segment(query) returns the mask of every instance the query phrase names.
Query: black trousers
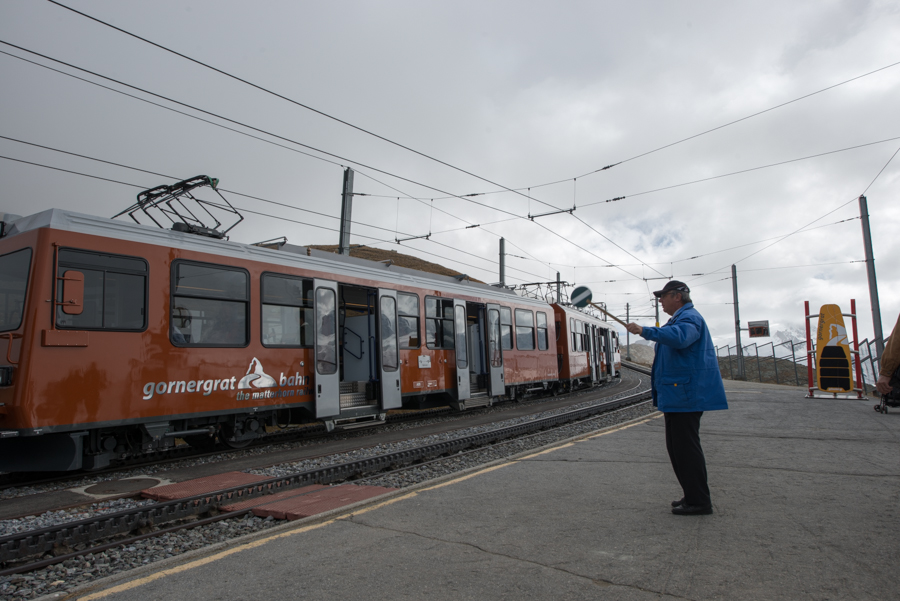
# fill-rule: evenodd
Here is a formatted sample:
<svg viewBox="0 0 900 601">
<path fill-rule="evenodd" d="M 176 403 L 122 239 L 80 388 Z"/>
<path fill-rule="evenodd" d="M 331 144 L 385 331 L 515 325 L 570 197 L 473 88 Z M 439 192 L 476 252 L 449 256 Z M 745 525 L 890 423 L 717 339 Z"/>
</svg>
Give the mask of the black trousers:
<svg viewBox="0 0 900 601">
<path fill-rule="evenodd" d="M 711 505 L 710 493 L 707 482 L 707 473 L 704 454 L 700 443 L 699 434 L 700 420 L 703 412 L 668 412 L 664 414 L 666 446 L 674 472 L 683 490 L 685 503 L 689 505 L 706 507 Z"/>
</svg>

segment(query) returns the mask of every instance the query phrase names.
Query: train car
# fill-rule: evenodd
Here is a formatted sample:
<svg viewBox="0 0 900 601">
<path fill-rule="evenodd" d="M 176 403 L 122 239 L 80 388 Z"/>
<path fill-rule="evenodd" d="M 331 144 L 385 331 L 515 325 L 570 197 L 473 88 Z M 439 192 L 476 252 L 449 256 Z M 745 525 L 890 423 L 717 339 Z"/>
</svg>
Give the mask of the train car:
<svg viewBox="0 0 900 601">
<path fill-rule="evenodd" d="M 595 385 L 609 381 L 618 376 L 621 368 L 621 358 L 619 351 L 618 334 L 608 323 L 571 306 L 552 304 L 558 335 L 557 342 L 558 364 L 561 387 L 566 390 Z"/>
<path fill-rule="evenodd" d="M 320 420 L 329 429 L 381 423 L 390 409 L 448 403 L 460 409 L 557 387 L 558 373 L 554 309 L 542 301 L 521 297 L 505 289 L 284 244 L 254 246 L 192 233 L 190 227 L 164 229 L 54 209 L 4 224 L 0 255 L 0 471 L 98 469 L 120 457 L 171 448 L 178 438 L 201 447 L 218 439 L 237 449 L 260 437 L 270 427 Z"/>
</svg>

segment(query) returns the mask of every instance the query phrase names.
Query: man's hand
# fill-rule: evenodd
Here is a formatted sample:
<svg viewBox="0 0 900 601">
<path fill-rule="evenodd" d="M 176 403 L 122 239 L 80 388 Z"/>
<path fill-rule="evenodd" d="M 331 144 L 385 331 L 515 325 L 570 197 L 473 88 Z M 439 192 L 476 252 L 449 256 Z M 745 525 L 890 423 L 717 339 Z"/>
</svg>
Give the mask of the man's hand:
<svg viewBox="0 0 900 601">
<path fill-rule="evenodd" d="M 642 332 L 643 328 L 639 325 L 635 323 L 630 323 L 626 325 L 626 329 L 631 333 L 639 336 Z"/>
<path fill-rule="evenodd" d="M 880 375 L 876 383 L 876 387 L 879 392 L 884 395 L 888 394 L 893 390 L 889 383 L 890 379 L 889 376 Z"/>
</svg>

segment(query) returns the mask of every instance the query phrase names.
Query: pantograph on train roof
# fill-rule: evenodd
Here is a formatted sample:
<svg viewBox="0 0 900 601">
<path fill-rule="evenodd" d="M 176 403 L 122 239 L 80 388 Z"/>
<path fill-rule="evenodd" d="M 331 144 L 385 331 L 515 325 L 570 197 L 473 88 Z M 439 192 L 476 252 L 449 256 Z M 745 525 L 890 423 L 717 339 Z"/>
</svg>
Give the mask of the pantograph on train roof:
<svg viewBox="0 0 900 601">
<path fill-rule="evenodd" d="M 141 212 L 160 228 L 196 234 L 219 239 L 225 238 L 227 233 L 244 219 L 238 211 L 221 193 L 218 188 L 219 180 L 202 174 L 170 185 L 162 185 L 140 192 L 137 196 L 137 202 L 125 210 L 115 215 L 113 219 L 127 214 L 137 223 L 142 223 L 137 217 Z M 212 201 L 199 197 L 195 191 L 208 186 L 222 201 Z M 233 222 L 226 229 L 221 229 L 223 224 L 216 215 Z M 168 220 L 172 226 L 168 228 L 164 224 Z"/>
</svg>

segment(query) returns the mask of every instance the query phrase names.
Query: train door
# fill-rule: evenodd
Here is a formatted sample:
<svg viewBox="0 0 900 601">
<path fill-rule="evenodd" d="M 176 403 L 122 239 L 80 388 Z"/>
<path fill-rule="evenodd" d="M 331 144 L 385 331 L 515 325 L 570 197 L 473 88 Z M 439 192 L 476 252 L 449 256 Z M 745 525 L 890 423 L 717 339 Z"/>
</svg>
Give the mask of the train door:
<svg viewBox="0 0 900 601">
<path fill-rule="evenodd" d="M 489 394 L 492 396 L 501 396 L 505 394 L 503 362 L 501 345 L 500 322 L 500 308 L 499 304 L 487 304 L 488 320 L 488 326 L 487 330 L 488 338 L 489 388 Z"/>
<path fill-rule="evenodd" d="M 340 380 L 337 337 L 337 300 L 338 290 L 336 282 L 324 280 L 314 279 L 315 339 L 315 364 L 316 418 L 322 418 L 338 415 L 340 411 Z"/>
<path fill-rule="evenodd" d="M 465 301 L 454 299 L 454 322 L 456 365 L 457 385 L 456 383 L 457 400 L 461 402 L 469 398 L 471 393 L 470 384 L 469 367 L 470 363 L 469 358 L 467 306 Z"/>
<path fill-rule="evenodd" d="M 598 329 L 596 325 L 588 324 L 591 349 L 590 357 L 591 365 L 592 383 L 596 385 L 600 380 L 600 350 L 597 337 L 597 333 Z"/>
<path fill-rule="evenodd" d="M 600 347 L 600 355 L 601 359 L 600 368 L 601 378 L 605 381 L 609 381 L 609 364 L 610 366 L 608 347 L 609 349 L 608 340 L 608 331 L 603 328 L 598 328 L 598 339 Z"/>
<path fill-rule="evenodd" d="M 611 357 L 612 357 L 611 364 L 611 368 L 610 372 L 612 377 L 616 377 L 618 375 L 617 368 L 618 364 L 620 367 L 621 357 L 619 350 L 619 344 L 618 335 L 615 331 L 611 331 L 610 337 Z"/>
<path fill-rule="evenodd" d="M 397 292 L 392 290 L 379 289 L 380 341 L 380 393 L 382 410 L 394 409 L 402 406 L 401 388 L 400 384 L 401 379 L 399 355 L 397 307 Z"/>
<path fill-rule="evenodd" d="M 376 316 L 379 312 L 378 306 L 379 290 L 372 288 L 343 284 L 339 286 L 338 310 L 340 377 L 340 392 L 339 403 L 341 412 L 349 417 L 370 413 L 377 408 L 380 389 L 380 364 L 381 346 L 376 327 Z"/>
<path fill-rule="evenodd" d="M 488 342 L 486 336 L 486 313 L 484 304 L 467 303 L 467 331 L 470 390 L 470 399 L 488 396 L 489 373 L 487 357 L 488 353 Z"/>
</svg>

